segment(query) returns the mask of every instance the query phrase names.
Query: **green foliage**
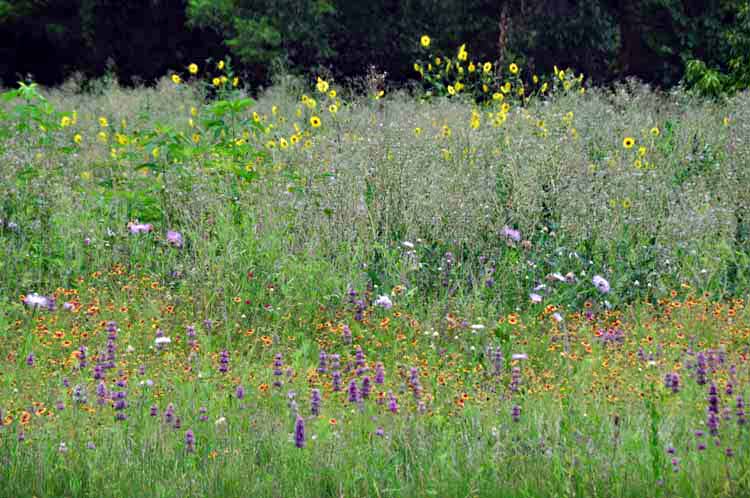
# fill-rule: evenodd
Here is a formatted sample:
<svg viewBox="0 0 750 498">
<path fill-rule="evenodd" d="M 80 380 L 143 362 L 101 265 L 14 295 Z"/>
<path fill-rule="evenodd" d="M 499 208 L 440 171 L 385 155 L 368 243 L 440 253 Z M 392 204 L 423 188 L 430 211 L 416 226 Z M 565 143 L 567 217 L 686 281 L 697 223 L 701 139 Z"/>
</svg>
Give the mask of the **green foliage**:
<svg viewBox="0 0 750 498">
<path fill-rule="evenodd" d="M 332 16 L 336 11 L 328 0 L 285 0 L 281 2 L 262 0 L 225 0 L 218 2 L 207 0 L 189 0 L 186 13 L 192 26 L 210 27 L 222 34 L 225 43 L 242 63 L 250 67 L 257 76 L 267 76 L 268 65 L 275 59 L 288 59 L 303 66 L 327 59 L 334 55 L 329 39 L 332 35 Z"/>
</svg>

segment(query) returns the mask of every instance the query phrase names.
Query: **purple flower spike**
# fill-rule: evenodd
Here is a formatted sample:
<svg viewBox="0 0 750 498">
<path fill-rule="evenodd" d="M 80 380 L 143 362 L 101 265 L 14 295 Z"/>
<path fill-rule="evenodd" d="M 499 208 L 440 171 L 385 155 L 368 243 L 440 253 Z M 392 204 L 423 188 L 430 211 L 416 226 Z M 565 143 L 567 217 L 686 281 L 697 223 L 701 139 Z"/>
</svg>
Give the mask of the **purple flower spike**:
<svg viewBox="0 0 750 498">
<path fill-rule="evenodd" d="M 388 399 L 389 397 L 388 405 L 388 409 L 394 414 L 398 413 L 398 409 L 399 407 L 398 405 L 396 396 L 394 395 L 392 391 L 388 391 Z"/>
<path fill-rule="evenodd" d="M 360 393 L 361 399 L 365 399 L 369 398 L 371 390 L 371 381 L 369 376 L 365 376 L 362 380 L 362 385 Z"/>
<path fill-rule="evenodd" d="M 319 389 L 311 389 L 311 411 L 312 415 L 317 416 L 320 414 L 321 396 Z"/>
<path fill-rule="evenodd" d="M 348 395 L 349 395 L 348 399 L 350 402 L 355 403 L 360 400 L 359 399 L 359 392 L 356 381 L 353 378 L 350 382 L 348 389 Z"/>
<path fill-rule="evenodd" d="M 295 433 L 294 431 L 295 446 L 298 448 L 303 448 L 305 445 L 305 430 L 304 419 L 298 415 L 295 424 Z"/>
<path fill-rule="evenodd" d="M 185 441 L 186 451 L 190 453 L 194 452 L 195 450 L 195 437 L 194 432 L 190 429 L 189 428 L 186 432 L 185 437 Z"/>
<path fill-rule="evenodd" d="M 243 387 L 244 386 L 238 385 L 235 392 L 236 399 L 242 400 L 245 396 L 245 391 Z"/>
<path fill-rule="evenodd" d="M 384 366 L 382 362 L 377 362 L 375 368 L 375 378 L 374 380 L 376 384 L 380 385 L 384 384 L 385 376 L 385 371 Z"/>
<path fill-rule="evenodd" d="M 520 422 L 521 410 L 520 406 L 516 405 L 514 405 L 511 410 L 511 416 L 513 421 L 516 422 Z"/>
</svg>

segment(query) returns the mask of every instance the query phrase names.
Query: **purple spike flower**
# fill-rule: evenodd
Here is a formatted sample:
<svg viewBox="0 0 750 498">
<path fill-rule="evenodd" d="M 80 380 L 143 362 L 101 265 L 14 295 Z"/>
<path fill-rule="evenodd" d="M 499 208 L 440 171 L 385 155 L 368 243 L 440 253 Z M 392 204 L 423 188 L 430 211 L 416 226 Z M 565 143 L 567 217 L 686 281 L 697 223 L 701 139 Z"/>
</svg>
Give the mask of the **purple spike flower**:
<svg viewBox="0 0 750 498">
<path fill-rule="evenodd" d="M 283 374 L 282 368 L 283 366 L 283 358 L 281 353 L 276 353 L 273 366 L 274 366 L 273 374 L 275 378 L 273 385 L 275 387 L 280 387 L 284 384 L 280 378 Z"/>
<path fill-rule="evenodd" d="M 174 409 L 174 405 L 171 403 L 169 403 L 166 408 L 164 414 L 164 419 L 167 424 L 170 424 L 174 422 L 175 414 Z"/>
<path fill-rule="evenodd" d="M 674 394 L 678 393 L 680 389 L 680 376 L 676 372 L 666 373 L 664 382 L 666 388 L 671 389 Z"/>
<path fill-rule="evenodd" d="M 359 402 L 359 392 L 356 381 L 352 379 L 349 384 L 348 389 L 348 400 L 353 403 Z"/>
<path fill-rule="evenodd" d="M 371 391 L 371 381 L 369 376 L 365 376 L 362 380 L 362 384 L 361 388 L 360 395 L 362 399 L 366 399 L 369 398 Z"/>
<path fill-rule="evenodd" d="M 707 375 L 708 361 L 706 355 L 702 351 L 697 353 L 696 358 L 696 382 L 700 385 L 704 385 L 707 381 Z"/>
<path fill-rule="evenodd" d="M 397 413 L 399 408 L 396 396 L 394 395 L 392 391 L 388 390 L 388 408 L 393 414 Z"/>
<path fill-rule="evenodd" d="M 342 387 L 341 380 L 341 373 L 339 370 L 335 370 L 332 374 L 332 388 L 334 392 L 338 392 L 341 391 Z"/>
<path fill-rule="evenodd" d="M 342 338 L 344 343 L 347 344 L 351 344 L 352 342 L 352 334 L 350 329 L 348 325 L 344 324 L 342 328 Z"/>
<path fill-rule="evenodd" d="M 26 358 L 26 365 L 30 367 L 33 367 L 35 363 L 35 354 L 32 352 L 28 354 Z"/>
<path fill-rule="evenodd" d="M 384 384 L 385 372 L 384 366 L 382 362 L 377 362 L 375 368 L 375 376 L 374 380 L 375 384 L 381 385 Z"/>
<path fill-rule="evenodd" d="M 243 386 L 242 385 L 238 385 L 235 391 L 235 395 L 238 400 L 242 400 L 245 396 L 245 390 Z"/>
<path fill-rule="evenodd" d="M 229 368 L 229 352 L 226 350 L 222 350 L 220 353 L 219 364 L 220 362 L 219 368 L 220 373 L 224 373 L 228 372 Z"/>
<path fill-rule="evenodd" d="M 301 416 L 297 416 L 295 424 L 295 430 L 294 434 L 295 446 L 298 448 L 303 448 L 305 445 L 305 429 L 304 420 Z"/>
<path fill-rule="evenodd" d="M 190 453 L 194 452 L 195 450 L 195 437 L 194 433 L 192 429 L 188 429 L 185 434 L 185 441 L 186 451 Z"/>
<path fill-rule="evenodd" d="M 327 372 L 327 355 L 325 351 L 321 350 L 319 354 L 319 364 L 317 370 L 318 374 L 323 374 Z"/>
<path fill-rule="evenodd" d="M 359 368 L 363 367 L 365 364 L 365 358 L 364 353 L 361 347 L 357 345 L 355 353 L 355 366 Z"/>
<path fill-rule="evenodd" d="M 312 415 L 317 416 L 320 414 L 321 397 L 320 390 L 316 388 L 311 390 L 311 411 Z"/>
<path fill-rule="evenodd" d="M 520 420 L 521 410 L 520 406 L 516 405 L 514 405 L 511 410 L 511 416 L 513 421 L 515 422 L 519 422 Z"/>
<path fill-rule="evenodd" d="M 413 392 L 414 396 L 416 400 L 420 400 L 422 395 L 422 387 L 419 378 L 419 369 L 413 366 L 410 370 L 410 379 L 409 383 Z"/>
<path fill-rule="evenodd" d="M 740 427 L 744 426 L 746 423 L 745 405 L 743 396 L 739 394 L 736 398 L 736 406 L 735 404 L 736 409 L 737 423 Z"/>
</svg>

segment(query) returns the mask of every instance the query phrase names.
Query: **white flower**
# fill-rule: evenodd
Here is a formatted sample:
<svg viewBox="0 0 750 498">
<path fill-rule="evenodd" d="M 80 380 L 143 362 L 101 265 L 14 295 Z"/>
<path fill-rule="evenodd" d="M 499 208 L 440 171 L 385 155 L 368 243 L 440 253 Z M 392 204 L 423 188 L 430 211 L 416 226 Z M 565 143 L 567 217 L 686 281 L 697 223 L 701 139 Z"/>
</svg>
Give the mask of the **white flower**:
<svg viewBox="0 0 750 498">
<path fill-rule="evenodd" d="M 537 304 L 542 302 L 542 296 L 538 294 L 534 293 L 533 293 L 529 295 L 529 296 L 532 302 L 533 303 Z"/>
<path fill-rule="evenodd" d="M 563 318 L 561 314 L 557 312 L 556 312 L 552 314 L 552 318 L 557 322 L 562 322 Z"/>
<path fill-rule="evenodd" d="M 413 249 L 415 247 L 413 243 L 408 241 L 403 241 L 402 244 L 403 246 L 409 249 Z"/>
<path fill-rule="evenodd" d="M 223 416 L 221 417 L 215 421 L 215 427 L 217 431 L 222 432 L 226 431 L 227 425 L 227 419 Z"/>
<path fill-rule="evenodd" d="M 471 329 L 476 330 L 481 330 L 485 328 L 486 327 L 482 324 L 473 324 L 475 325 L 471 325 Z"/>
<path fill-rule="evenodd" d="M 168 337 L 157 337 L 155 340 L 155 344 L 158 346 L 171 343 L 171 339 Z"/>
<path fill-rule="evenodd" d="M 528 359 L 528 355 L 525 353 L 517 353 L 512 355 L 512 360 L 524 360 Z"/>
</svg>

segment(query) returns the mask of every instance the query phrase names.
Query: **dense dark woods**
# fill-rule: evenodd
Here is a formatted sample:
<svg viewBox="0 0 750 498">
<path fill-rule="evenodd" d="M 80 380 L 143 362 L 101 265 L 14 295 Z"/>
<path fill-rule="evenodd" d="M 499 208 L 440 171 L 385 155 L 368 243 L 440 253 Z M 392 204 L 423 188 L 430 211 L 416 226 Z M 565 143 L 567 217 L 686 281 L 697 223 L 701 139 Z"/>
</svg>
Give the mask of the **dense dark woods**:
<svg viewBox="0 0 750 498">
<path fill-rule="evenodd" d="M 304 72 L 326 68 L 336 77 L 362 76 L 372 66 L 387 73 L 390 82 L 399 83 L 413 76 L 411 64 L 419 50 L 418 37 L 428 32 L 438 50 L 454 50 L 459 41 L 468 41 L 470 52 L 481 60 L 501 61 L 513 58 L 535 71 L 546 72 L 555 64 L 574 68 L 601 84 L 632 75 L 665 88 L 683 80 L 711 94 L 746 86 L 748 33 L 748 1 L 738 0 L 354 0 L 72 0 L 66 1 L 0 0 L 0 78 L 6 87 L 29 75 L 43 84 L 57 84 L 77 72 L 92 78 L 111 72 L 124 84 L 150 82 L 171 70 L 181 71 L 190 63 L 230 54 L 236 70 L 252 85 L 265 84 L 276 71 Z"/>
</svg>

